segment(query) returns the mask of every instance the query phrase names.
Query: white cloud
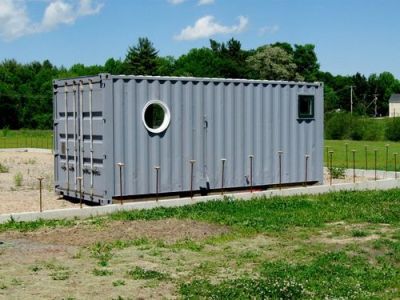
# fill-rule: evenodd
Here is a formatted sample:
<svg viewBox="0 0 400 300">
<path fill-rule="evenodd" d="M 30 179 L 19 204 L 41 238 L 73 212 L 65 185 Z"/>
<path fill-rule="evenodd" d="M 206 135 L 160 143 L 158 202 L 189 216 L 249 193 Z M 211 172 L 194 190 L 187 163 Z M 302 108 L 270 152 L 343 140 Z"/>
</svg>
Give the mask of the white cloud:
<svg viewBox="0 0 400 300">
<path fill-rule="evenodd" d="M 199 0 L 198 3 L 198 5 L 207 5 L 212 4 L 216 1 L 212 0 Z"/>
<path fill-rule="evenodd" d="M 272 26 L 265 26 L 260 28 L 259 30 L 259 34 L 260 36 L 264 36 L 268 34 L 273 34 L 279 31 L 279 29 L 280 29 L 278 25 L 274 25 Z"/>
<path fill-rule="evenodd" d="M 77 16 L 73 9 L 72 5 L 63 1 L 59 0 L 49 4 L 46 9 L 44 15 L 39 31 L 48 31 L 54 29 L 57 25 L 62 24 L 73 24 L 75 21 Z"/>
<path fill-rule="evenodd" d="M 50 31 L 53 30 L 62 24 L 72 25 L 78 18 L 99 13 L 103 5 L 101 4 L 94 4 L 92 0 L 47 0 L 48 4 L 43 14 L 42 22 L 32 22 L 29 16 L 26 4 L 28 0 L 0 0 L 0 37 L 5 40 L 11 40 L 19 38 L 26 35 Z"/>
<path fill-rule="evenodd" d="M 80 16 L 83 16 L 97 14 L 100 12 L 104 5 L 100 3 L 95 6 L 93 5 L 92 0 L 80 0 L 78 13 L 79 13 Z"/>
<path fill-rule="evenodd" d="M 29 18 L 27 14 L 26 7 L 24 1 L 12 0 L 0 0 L 0 37 L 5 40 L 10 40 L 27 34 L 30 30 L 29 26 L 30 22 Z"/>
<path fill-rule="evenodd" d="M 55 0 L 50 3 L 47 7 L 45 11 L 41 26 L 39 31 L 49 31 L 55 28 L 60 24 L 71 24 L 75 23 L 76 19 L 80 17 L 85 16 L 96 14 L 100 11 L 103 5 L 99 4 L 94 7 L 92 1 L 93 0 L 79 0 L 79 3 L 74 5 L 64 0 Z"/>
<path fill-rule="evenodd" d="M 239 16 L 239 24 L 230 26 L 225 26 L 220 24 L 216 22 L 213 16 L 208 15 L 203 17 L 199 19 L 195 22 L 194 26 L 188 26 L 182 30 L 180 34 L 173 37 L 177 40 L 194 40 L 198 39 L 207 38 L 219 34 L 235 34 L 243 32 L 247 28 L 248 22 L 248 18 L 243 16 Z"/>
</svg>

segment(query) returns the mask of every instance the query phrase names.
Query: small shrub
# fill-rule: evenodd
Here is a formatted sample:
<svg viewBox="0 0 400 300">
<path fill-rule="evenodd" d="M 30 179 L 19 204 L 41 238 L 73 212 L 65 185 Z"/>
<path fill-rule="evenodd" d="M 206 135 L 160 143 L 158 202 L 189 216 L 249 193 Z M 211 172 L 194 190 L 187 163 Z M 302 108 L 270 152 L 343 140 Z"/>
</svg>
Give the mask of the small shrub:
<svg viewBox="0 0 400 300">
<path fill-rule="evenodd" d="M 10 131 L 11 130 L 7 127 L 4 127 L 2 130 L 2 135 L 3 137 L 7 137 Z"/>
<path fill-rule="evenodd" d="M 364 237 L 368 236 L 368 232 L 361 230 L 353 230 L 352 232 L 352 236 L 355 237 Z"/>
<path fill-rule="evenodd" d="M 354 122 L 352 127 L 351 129 L 350 138 L 353 140 L 362 140 L 365 135 L 365 131 L 366 131 L 364 126 L 363 126 L 362 122 L 358 121 Z"/>
<path fill-rule="evenodd" d="M 400 141 L 400 118 L 397 117 L 392 119 L 392 121 L 387 123 L 386 128 L 385 134 L 387 139 L 393 141 Z"/>
<path fill-rule="evenodd" d="M 173 248 L 178 249 L 186 249 L 197 252 L 201 251 L 204 247 L 204 246 L 190 239 L 186 239 L 179 241 L 173 245 L 172 246 Z"/>
<path fill-rule="evenodd" d="M 35 272 L 35 273 L 40 271 L 41 269 L 42 271 L 42 267 L 38 265 L 33 265 L 31 268 L 32 271 Z"/>
<path fill-rule="evenodd" d="M 15 278 L 14 277 L 11 281 L 11 284 L 15 286 L 19 286 L 23 284 L 22 280 Z"/>
<path fill-rule="evenodd" d="M 345 177 L 345 173 L 346 169 L 343 167 L 331 167 L 333 168 L 329 168 L 329 174 L 333 177 L 331 178 L 340 179 L 344 179 Z"/>
<path fill-rule="evenodd" d="M 0 173 L 7 173 L 9 172 L 9 168 L 5 165 L 1 163 L 0 164 Z"/>
<path fill-rule="evenodd" d="M 99 260 L 98 264 L 103 267 L 107 266 L 109 261 L 112 257 L 112 253 L 111 252 L 112 248 L 112 244 L 98 242 L 92 246 L 90 250 L 91 252 L 91 256 Z"/>
<path fill-rule="evenodd" d="M 125 281 L 123 280 L 117 280 L 112 283 L 114 287 L 120 286 L 124 286 L 125 285 Z"/>
<path fill-rule="evenodd" d="M 35 160 L 37 159 L 31 158 L 26 160 L 22 163 L 32 165 L 36 164 L 37 161 Z"/>
<path fill-rule="evenodd" d="M 166 278 L 167 277 L 166 274 L 157 271 L 151 270 L 147 270 L 137 266 L 132 270 L 128 271 L 128 275 L 132 278 L 137 280 L 140 279 L 154 279 L 161 280 Z"/>
<path fill-rule="evenodd" d="M 384 138 L 384 134 L 385 126 L 386 125 L 381 123 L 376 120 L 372 120 L 368 119 L 370 120 L 363 120 L 364 125 L 364 129 L 362 137 L 362 140 L 375 141 L 383 140 Z"/>
<path fill-rule="evenodd" d="M 109 270 L 105 269 L 99 269 L 95 268 L 92 273 L 94 274 L 92 275 L 99 276 L 109 276 L 113 274 L 113 272 Z"/>
<path fill-rule="evenodd" d="M 68 270 L 62 269 L 58 269 L 60 270 L 55 271 L 52 273 L 50 275 L 53 280 L 61 281 L 62 280 L 67 280 L 70 276 L 70 272 Z"/>
<path fill-rule="evenodd" d="M 16 187 L 18 187 L 22 186 L 23 178 L 23 177 L 22 173 L 18 172 L 18 173 L 14 175 L 14 183 Z"/>
<path fill-rule="evenodd" d="M 350 136 L 351 125 L 352 123 L 352 118 L 350 114 L 341 112 L 339 113 L 333 113 L 326 122 L 325 127 L 325 137 L 328 139 L 339 140 L 347 138 Z"/>
</svg>

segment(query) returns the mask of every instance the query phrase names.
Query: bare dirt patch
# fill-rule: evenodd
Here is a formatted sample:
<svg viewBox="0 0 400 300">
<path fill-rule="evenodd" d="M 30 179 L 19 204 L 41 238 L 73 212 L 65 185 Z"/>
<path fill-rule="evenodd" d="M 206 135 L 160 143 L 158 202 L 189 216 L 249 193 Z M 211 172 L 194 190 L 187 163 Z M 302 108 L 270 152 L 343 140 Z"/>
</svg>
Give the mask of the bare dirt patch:
<svg viewBox="0 0 400 300">
<path fill-rule="evenodd" d="M 141 238 L 146 238 L 154 240 L 161 240 L 168 243 L 173 243 L 182 239 L 200 240 L 215 235 L 226 233 L 230 230 L 227 227 L 188 220 L 166 219 L 168 220 L 138 221 L 121 221 L 107 222 L 106 225 L 100 226 L 78 225 L 73 227 L 51 228 L 42 229 L 32 232 L 15 232 L 11 231 L 0 234 L 0 240 L 21 239 L 48 244 L 71 246 L 87 246 L 99 241 L 106 242 L 111 242 L 117 240 L 131 240 Z"/>
<path fill-rule="evenodd" d="M 333 223 L 327 224 L 328 229 L 319 231 L 316 235 L 310 239 L 314 242 L 335 245 L 339 246 L 352 244 L 354 243 L 361 244 L 369 242 L 380 239 L 384 235 L 388 233 L 392 233 L 394 230 L 390 225 L 386 224 L 347 224 L 344 222 L 337 222 Z"/>
<path fill-rule="evenodd" d="M 54 170 L 53 165 L 53 156 L 51 153 L 31 152 L 24 152 L 20 151 L 10 152 L 0 152 L 0 163 L 8 169 L 8 171 L 0 174 L 0 214 L 18 212 L 39 211 L 39 188 L 38 177 L 43 177 L 43 209 L 46 210 L 64 208 L 76 207 L 80 205 L 61 199 L 54 193 L 53 174 Z"/>
<path fill-rule="evenodd" d="M 182 240 L 201 241 L 208 237 L 229 232 L 228 227 L 187 220 L 168 219 L 149 221 L 112 221 L 99 224 L 80 224 L 74 227 L 41 229 L 33 232 L 22 232 L 10 231 L 0 233 L 0 299 L 66 299 L 70 297 L 76 299 L 118 299 L 121 295 L 122 299 L 138 299 L 163 298 L 172 299 L 176 297 L 176 287 L 174 281 L 176 277 L 173 273 L 177 267 L 177 261 L 174 256 L 184 256 L 186 261 L 194 255 L 203 255 L 199 252 L 179 248 L 175 251 L 158 245 L 158 241 L 173 245 Z M 98 242 L 111 242 L 117 240 L 129 240 L 147 238 L 152 242 L 146 242 L 144 246 L 134 246 L 121 250 L 113 249 L 107 266 L 100 266 L 97 258 L 93 258 L 91 247 L 86 247 Z M 134 269 L 137 265 L 149 270 L 155 270 L 167 275 L 164 280 L 134 280 L 128 275 L 128 271 Z M 97 275 L 93 272 L 97 270 L 110 272 L 107 275 Z M 185 263 L 185 270 L 192 268 L 192 263 Z"/>
</svg>

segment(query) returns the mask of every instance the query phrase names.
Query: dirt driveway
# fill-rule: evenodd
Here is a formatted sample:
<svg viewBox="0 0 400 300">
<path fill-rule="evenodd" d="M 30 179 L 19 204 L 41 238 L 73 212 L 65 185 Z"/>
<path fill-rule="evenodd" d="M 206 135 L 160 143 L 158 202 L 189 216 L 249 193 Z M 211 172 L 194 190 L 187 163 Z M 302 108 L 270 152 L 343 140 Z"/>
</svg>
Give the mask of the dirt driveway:
<svg viewBox="0 0 400 300">
<path fill-rule="evenodd" d="M 176 297 L 175 276 L 170 275 L 178 268 L 184 269 L 179 273 L 185 274 L 197 263 L 199 251 L 189 250 L 208 238 L 230 232 L 228 227 L 187 220 L 168 219 L 152 221 L 112 221 L 104 224 L 83 222 L 72 227 L 46 228 L 31 232 L 23 232 L 11 231 L 0 233 L 0 299 L 151 299 L 171 299 Z M 130 272 L 138 269 L 154 272 L 145 274 L 155 274 L 159 277 L 152 280 L 148 278 L 134 279 Z M 180 268 L 176 261 L 190 259 L 188 263 L 182 261 Z"/>
<path fill-rule="evenodd" d="M 13 151 L 0 151 L 0 214 L 15 212 L 39 211 L 39 188 L 38 177 L 43 177 L 43 209 L 46 210 L 61 208 L 76 207 L 80 204 L 75 204 L 61 199 L 54 193 L 53 182 L 53 155 L 49 153 L 37 151 L 33 152 Z"/>
</svg>

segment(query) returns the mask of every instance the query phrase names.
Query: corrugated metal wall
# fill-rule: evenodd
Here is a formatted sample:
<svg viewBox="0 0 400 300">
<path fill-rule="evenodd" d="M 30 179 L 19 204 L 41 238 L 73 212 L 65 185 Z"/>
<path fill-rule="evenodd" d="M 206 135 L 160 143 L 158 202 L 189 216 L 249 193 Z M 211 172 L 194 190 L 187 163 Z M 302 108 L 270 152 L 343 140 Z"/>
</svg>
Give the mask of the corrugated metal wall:
<svg viewBox="0 0 400 300">
<path fill-rule="evenodd" d="M 156 190 L 156 175 L 155 166 L 160 166 L 160 193 L 182 192 L 190 190 L 190 160 L 196 160 L 194 167 L 194 189 L 206 188 L 208 182 L 210 189 L 217 189 L 221 187 L 222 158 L 226 158 L 224 186 L 228 188 L 245 187 L 249 186 L 250 166 L 249 155 L 254 155 L 253 168 L 253 185 L 264 185 L 277 184 L 279 180 L 279 166 L 278 151 L 282 151 L 282 183 L 295 183 L 304 181 L 305 171 L 305 155 L 310 155 L 308 181 L 322 182 L 323 114 L 323 87 L 319 84 L 255 81 L 149 77 L 117 76 L 102 75 L 97 91 L 93 96 L 97 111 L 101 112 L 104 104 L 104 110 L 98 123 L 92 123 L 96 128 L 96 135 L 103 137 L 95 157 L 101 159 L 101 169 L 104 161 L 104 171 L 100 176 L 98 193 L 103 194 L 105 199 L 119 195 L 119 173 L 115 163 L 123 162 L 123 195 L 141 195 L 154 194 Z M 142 110 L 147 102 L 154 99 L 161 100 L 169 107 L 171 114 L 171 121 L 167 130 L 161 134 L 149 133 L 142 122 Z M 298 119 L 298 94 L 315 95 L 315 118 L 311 120 Z M 83 131 L 86 136 L 89 125 L 85 117 L 88 107 L 88 92 L 83 92 Z M 62 86 L 58 90 L 56 110 L 62 112 Z M 62 141 L 63 123 L 62 114 L 55 117 L 59 119 L 58 136 Z M 83 187 L 88 191 L 90 178 L 88 173 Z M 87 161 L 90 147 L 85 147 L 84 155 Z M 66 179 L 59 175 L 58 184 Z M 91 78 L 95 81 L 100 78 Z"/>
</svg>

